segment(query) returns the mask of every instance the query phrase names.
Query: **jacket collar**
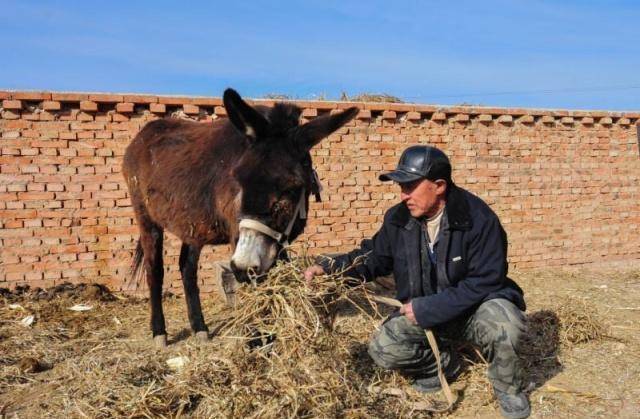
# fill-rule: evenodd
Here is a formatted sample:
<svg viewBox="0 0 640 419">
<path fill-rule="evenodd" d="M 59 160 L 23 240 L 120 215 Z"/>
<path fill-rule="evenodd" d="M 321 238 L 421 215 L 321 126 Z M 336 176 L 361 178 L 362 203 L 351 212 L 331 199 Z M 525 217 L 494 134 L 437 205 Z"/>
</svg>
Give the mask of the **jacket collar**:
<svg viewBox="0 0 640 419">
<path fill-rule="evenodd" d="M 465 195 L 465 191 L 453 183 L 447 196 L 447 202 L 445 208 L 446 215 L 448 220 L 449 228 L 456 230 L 470 230 L 472 226 L 472 220 L 468 202 Z M 412 216 L 404 203 L 401 203 L 396 206 L 396 209 L 392 215 L 390 221 L 397 226 L 410 230 L 416 226 L 420 226 L 420 221 Z"/>
</svg>

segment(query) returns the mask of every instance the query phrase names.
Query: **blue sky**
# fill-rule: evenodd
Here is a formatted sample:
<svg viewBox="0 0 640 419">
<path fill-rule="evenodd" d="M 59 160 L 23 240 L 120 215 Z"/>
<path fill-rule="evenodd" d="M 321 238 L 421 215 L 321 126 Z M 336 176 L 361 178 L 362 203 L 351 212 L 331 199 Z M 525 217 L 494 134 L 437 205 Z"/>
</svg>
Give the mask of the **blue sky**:
<svg viewBox="0 0 640 419">
<path fill-rule="evenodd" d="M 276 93 L 302 99 L 339 98 L 342 92 L 352 95 L 365 92 L 391 94 L 409 102 L 433 104 L 468 104 L 546 108 L 640 110 L 640 1 L 498 1 L 376 1 L 323 0 L 299 1 L 101 1 L 0 1 L 0 89 L 119 92 L 219 96 L 228 85 L 251 98 Z"/>
</svg>

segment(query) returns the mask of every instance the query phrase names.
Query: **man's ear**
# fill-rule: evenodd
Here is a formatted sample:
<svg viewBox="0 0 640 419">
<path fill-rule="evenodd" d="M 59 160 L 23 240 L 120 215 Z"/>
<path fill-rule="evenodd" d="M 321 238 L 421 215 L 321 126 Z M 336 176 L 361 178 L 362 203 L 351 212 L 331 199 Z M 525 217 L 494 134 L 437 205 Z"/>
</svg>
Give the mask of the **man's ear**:
<svg viewBox="0 0 640 419">
<path fill-rule="evenodd" d="M 445 195 L 447 191 L 448 187 L 448 182 L 443 179 L 438 179 L 433 182 L 436 184 L 436 193 L 440 195 Z"/>
<path fill-rule="evenodd" d="M 223 98 L 224 105 L 230 120 L 236 129 L 247 136 L 250 140 L 254 141 L 267 135 L 269 123 L 260 113 L 242 99 L 235 90 L 229 88 L 224 91 Z"/>
</svg>

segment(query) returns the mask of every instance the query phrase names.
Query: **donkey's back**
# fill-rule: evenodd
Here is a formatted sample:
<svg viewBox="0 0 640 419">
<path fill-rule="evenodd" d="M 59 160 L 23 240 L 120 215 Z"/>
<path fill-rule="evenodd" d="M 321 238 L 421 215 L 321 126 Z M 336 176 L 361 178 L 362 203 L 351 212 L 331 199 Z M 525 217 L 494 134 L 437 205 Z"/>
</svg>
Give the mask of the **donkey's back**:
<svg viewBox="0 0 640 419">
<path fill-rule="evenodd" d="M 132 202 L 138 223 L 152 223 L 171 232 L 187 243 L 214 244 L 229 242 L 229 220 L 234 218 L 232 204 L 234 189 L 230 173 L 234 162 L 242 152 L 243 144 L 236 129 L 226 120 L 215 122 L 211 124 L 167 118 L 150 122 L 139 132 L 125 152 L 123 167 L 123 173 L 128 184 Z"/>
</svg>

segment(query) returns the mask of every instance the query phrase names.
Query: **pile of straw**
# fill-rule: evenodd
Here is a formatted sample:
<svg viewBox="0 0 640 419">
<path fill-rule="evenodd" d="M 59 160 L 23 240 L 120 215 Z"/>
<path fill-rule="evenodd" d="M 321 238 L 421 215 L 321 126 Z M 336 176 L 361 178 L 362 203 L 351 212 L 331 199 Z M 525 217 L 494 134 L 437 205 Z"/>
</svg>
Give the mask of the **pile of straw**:
<svg viewBox="0 0 640 419">
<path fill-rule="evenodd" d="M 278 264 L 259 287 L 243 286 L 238 291 L 237 306 L 230 309 L 211 299 L 203 300 L 207 318 L 215 328 L 211 342 L 203 343 L 189 337 L 190 331 L 169 331 L 174 340 L 166 351 L 158 351 L 152 345 L 148 330 L 148 302 L 136 299 L 116 299 L 98 292 L 85 293 L 87 287 L 66 288 L 42 298 L 36 293 L 31 297 L 10 293 L 0 295 L 4 302 L 0 307 L 0 415 L 15 412 L 21 417 L 36 417 L 51 411 L 57 416 L 92 417 L 408 417 L 417 413 L 425 415 L 435 403 L 431 397 L 416 393 L 401 375 L 376 368 L 367 353 L 368 340 L 386 313 L 371 302 L 366 287 L 349 283 L 341 274 L 317 276 L 310 285 L 305 283 L 302 272 L 311 261 L 303 257 L 292 262 Z M 577 344 L 601 339 L 607 335 L 598 313 L 582 300 L 564 300 L 551 307 L 544 307 L 529 314 L 529 330 L 524 347 L 524 363 L 532 381 L 543 383 L 559 370 L 558 352 Z M 467 346 L 470 365 L 454 385 L 459 390 L 464 389 L 464 403 L 475 407 L 494 403 L 483 360 Z M 169 327 L 175 327 L 185 315 L 184 300 L 180 298 L 165 298 L 164 305 Z M 90 293 L 94 309 L 84 312 L 69 311 L 73 304 L 87 301 Z M 30 314 L 35 315 L 35 323 L 28 328 L 19 324 L 19 320 Z M 176 367 L 166 361 L 180 360 Z"/>
<path fill-rule="evenodd" d="M 602 317 L 598 312 L 594 306 L 583 299 L 565 297 L 556 305 L 555 312 L 560 319 L 560 342 L 566 347 L 576 344 L 580 344 L 589 342 L 602 340 L 608 336 L 608 329 L 602 321 Z"/>
</svg>

